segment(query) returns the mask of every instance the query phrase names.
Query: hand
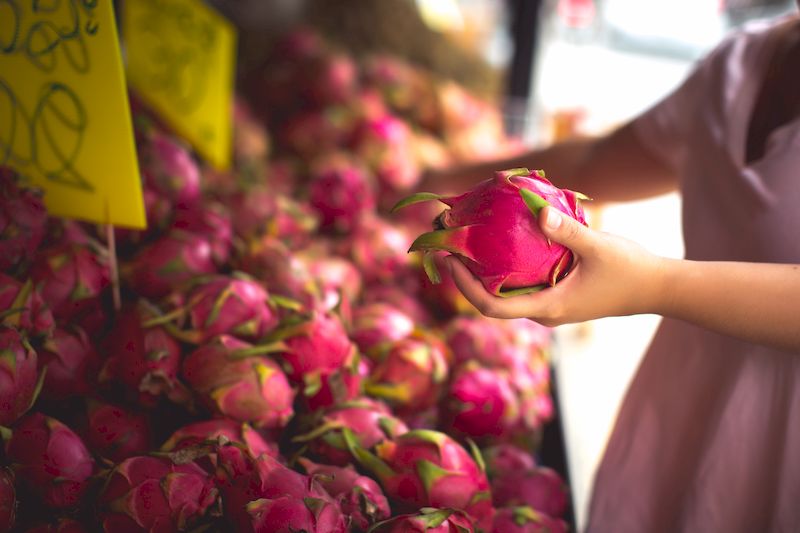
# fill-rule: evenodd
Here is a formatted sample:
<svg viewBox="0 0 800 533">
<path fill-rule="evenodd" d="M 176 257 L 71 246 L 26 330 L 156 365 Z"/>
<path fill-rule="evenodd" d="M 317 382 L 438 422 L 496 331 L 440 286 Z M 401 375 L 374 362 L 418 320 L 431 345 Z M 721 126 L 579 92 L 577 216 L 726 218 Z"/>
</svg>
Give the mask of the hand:
<svg viewBox="0 0 800 533">
<path fill-rule="evenodd" d="M 497 318 L 528 318 L 548 326 L 579 322 L 604 317 L 656 312 L 668 295 L 664 282 L 666 261 L 627 239 L 591 229 L 547 206 L 539 215 L 540 229 L 553 241 L 570 248 L 575 256 L 573 266 L 567 276 L 552 287 L 535 293 L 507 298 L 497 297 L 487 292 L 479 280 L 475 278 L 456 256 L 445 258 L 456 284 L 467 299 L 484 315 Z"/>
</svg>

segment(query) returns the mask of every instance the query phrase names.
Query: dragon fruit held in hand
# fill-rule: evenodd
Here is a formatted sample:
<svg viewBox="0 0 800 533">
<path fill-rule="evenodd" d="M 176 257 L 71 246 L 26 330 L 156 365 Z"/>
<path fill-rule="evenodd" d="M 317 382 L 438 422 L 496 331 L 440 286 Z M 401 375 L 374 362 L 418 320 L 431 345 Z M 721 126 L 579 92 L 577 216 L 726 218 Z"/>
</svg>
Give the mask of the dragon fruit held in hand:
<svg viewBox="0 0 800 533">
<path fill-rule="evenodd" d="M 459 196 L 443 197 L 429 193 L 418 193 L 399 202 L 393 210 L 418 202 L 437 199 L 450 206 L 434 221 L 438 229 L 419 236 L 411 245 L 410 251 L 425 251 L 426 271 L 434 282 L 439 278 L 432 261 L 433 255 L 427 252 L 442 250 L 455 254 L 482 283 L 488 292 L 500 296 L 511 296 L 533 292 L 547 286 L 554 286 L 570 269 L 573 259 L 571 251 L 563 246 L 549 241 L 540 230 L 537 219 L 540 209 L 549 205 L 584 224 L 586 219 L 580 201 L 587 199 L 583 194 L 557 188 L 545 178 L 542 171 L 531 172 L 527 169 L 512 169 L 495 173 L 493 178 L 483 181 L 471 190 Z"/>
<path fill-rule="evenodd" d="M 99 500 L 103 531 L 107 533 L 126 531 L 170 532 L 187 530 L 201 519 L 216 501 L 218 494 L 211 477 L 193 462 L 175 464 L 166 457 L 136 456 L 125 460 L 114 468 L 100 495 Z"/>
<path fill-rule="evenodd" d="M 37 353 L 28 342 L 16 329 L 0 325 L 0 426 L 9 426 L 25 413 L 32 405 L 42 384 L 44 376 L 37 373 Z"/>
<path fill-rule="evenodd" d="M 37 412 L 25 417 L 15 426 L 11 437 L 6 444 L 6 454 L 18 479 L 30 490 L 41 498 L 46 504 L 56 508 L 74 507 L 78 504 L 87 488 L 94 469 L 93 460 L 82 440 L 69 428 L 57 420 Z"/>
</svg>

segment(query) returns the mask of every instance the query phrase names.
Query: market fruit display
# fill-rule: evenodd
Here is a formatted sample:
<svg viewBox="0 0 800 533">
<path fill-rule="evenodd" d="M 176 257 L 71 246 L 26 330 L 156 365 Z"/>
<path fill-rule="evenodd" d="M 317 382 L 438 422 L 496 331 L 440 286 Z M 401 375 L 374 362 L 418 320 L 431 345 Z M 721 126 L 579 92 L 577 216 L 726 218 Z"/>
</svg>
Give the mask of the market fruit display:
<svg viewBox="0 0 800 533">
<path fill-rule="evenodd" d="M 425 168 L 482 155 L 509 153 L 517 144 L 486 124 L 500 121 L 491 104 L 398 58 L 379 56 L 356 60 L 305 29 L 284 36 L 259 74 L 241 82 L 234 112 L 234 165 L 226 172 L 207 165 L 133 95 L 132 107 L 148 226 L 146 230 L 115 229 L 120 305 L 115 305 L 111 258 L 104 228 L 47 216 L 42 195 L 9 167 L 0 172 L 0 531 L 151 532 L 195 531 L 312 532 L 420 531 L 467 532 L 565 530 L 570 493 L 560 476 L 536 460 L 543 429 L 553 415 L 549 370 L 550 330 L 529 321 L 499 321 L 483 317 L 459 300 L 453 285 L 434 287 L 425 278 L 426 263 L 407 251 L 432 217 L 390 212 L 391 205 L 415 190 Z M 491 290 L 503 294 L 557 281 L 568 272 L 572 255 L 555 245 L 548 249 L 532 229 L 536 226 L 524 189 L 582 221 L 579 195 L 558 189 L 537 172 L 502 172 L 465 195 L 441 198 L 449 207 L 433 237 L 419 238 L 413 248 L 456 252 Z M 472 234 L 474 205 L 490 200 L 502 205 L 481 224 L 514 223 L 509 240 L 527 239 L 547 257 L 529 272 L 511 275 L 515 263 L 532 257 L 503 258 L 495 272 L 483 258 L 497 246 L 511 246 Z M 462 243 L 468 231 L 480 244 Z"/>
</svg>

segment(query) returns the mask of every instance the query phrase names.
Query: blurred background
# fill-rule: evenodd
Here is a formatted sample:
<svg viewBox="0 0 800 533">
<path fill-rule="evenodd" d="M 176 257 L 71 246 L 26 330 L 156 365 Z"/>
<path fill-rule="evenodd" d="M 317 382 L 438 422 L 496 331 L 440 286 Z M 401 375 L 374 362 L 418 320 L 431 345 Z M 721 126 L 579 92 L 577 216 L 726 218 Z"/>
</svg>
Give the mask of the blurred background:
<svg viewBox="0 0 800 533">
<path fill-rule="evenodd" d="M 542 145 L 574 136 L 592 134 L 614 128 L 660 100 L 683 80 L 696 62 L 734 28 L 794 11 L 794 0 L 506 0 L 266 0 L 219 0 L 211 2 L 240 27 L 239 77 L 243 80 L 261 64 L 273 38 L 286 28 L 300 23 L 310 25 L 356 56 L 382 51 L 399 55 L 441 77 L 454 80 L 501 109 L 506 132 L 528 146 Z M 563 449 L 572 492 L 576 527 L 583 529 L 594 474 L 624 393 L 658 323 L 658 316 L 641 316 L 608 319 L 557 329 L 553 365 L 561 434 L 557 444 Z M 642 202 L 591 208 L 590 219 L 592 226 L 631 238 L 658 254 L 679 258 L 684 253 L 680 230 L 680 199 L 674 194 Z M 549 176 L 557 185 L 559 176 Z"/>
</svg>

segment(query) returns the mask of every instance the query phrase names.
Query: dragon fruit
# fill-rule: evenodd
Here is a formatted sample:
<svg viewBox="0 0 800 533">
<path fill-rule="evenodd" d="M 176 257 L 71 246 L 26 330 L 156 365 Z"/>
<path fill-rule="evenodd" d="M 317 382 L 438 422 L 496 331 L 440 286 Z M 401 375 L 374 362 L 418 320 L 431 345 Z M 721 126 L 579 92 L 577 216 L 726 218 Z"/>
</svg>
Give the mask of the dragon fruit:
<svg viewBox="0 0 800 533">
<path fill-rule="evenodd" d="M 368 362 L 362 359 L 356 350 L 353 350 L 350 356 L 341 367 L 334 369 L 327 369 L 305 375 L 303 381 L 302 397 L 308 410 L 312 411 L 356 399 L 363 393 L 363 384 L 369 374 L 370 369 Z"/>
<path fill-rule="evenodd" d="M 486 529 L 490 526 L 493 512 L 489 483 L 483 470 L 479 452 L 474 448 L 475 460 L 460 444 L 444 433 L 428 430 L 412 430 L 390 441 L 384 441 L 376 446 L 374 455 L 352 442 L 352 433 L 344 433 L 352 452 L 365 468 L 369 469 L 378 477 L 385 492 L 392 502 L 396 511 L 412 512 L 423 507 L 451 508 L 464 511 L 474 519 L 479 527 Z"/>
<path fill-rule="evenodd" d="M 218 202 L 209 201 L 189 206 L 178 206 L 175 212 L 173 227 L 203 236 L 207 239 L 210 245 L 212 258 L 215 264 L 221 267 L 227 263 L 231 254 L 233 231 L 230 213 L 224 205 Z"/>
<path fill-rule="evenodd" d="M 411 317 L 415 324 L 422 326 L 430 326 L 434 321 L 431 311 L 422 303 L 418 297 L 418 291 L 399 286 L 394 282 L 388 282 L 382 283 L 371 283 L 364 291 L 363 304 L 385 303 L 391 305 L 398 309 L 402 309 L 407 315 Z"/>
<path fill-rule="evenodd" d="M 344 302 L 351 302 L 356 301 L 362 292 L 363 284 L 362 274 L 352 262 L 342 257 L 331 255 L 319 256 L 315 254 L 302 254 L 298 257 L 306 264 L 311 275 L 317 282 L 319 289 L 319 297 L 322 310 L 333 310 Z"/>
<path fill-rule="evenodd" d="M 198 201 L 200 197 L 200 173 L 197 164 L 192 157 L 189 150 L 172 137 L 156 131 L 152 131 L 145 146 L 141 151 L 142 169 L 145 180 L 151 186 L 162 196 L 168 198 L 178 205 L 190 205 Z"/>
<path fill-rule="evenodd" d="M 409 190 L 419 183 L 421 177 L 421 173 L 414 156 L 414 148 L 412 131 L 404 121 L 389 114 L 376 118 L 367 118 L 357 128 L 355 135 L 355 152 L 375 174 L 381 186 L 390 191 L 398 191 Z"/>
<path fill-rule="evenodd" d="M 140 532 L 163 531 L 184 531 L 201 522 L 205 515 L 210 512 L 218 497 L 218 492 L 211 477 L 193 462 L 175 464 L 166 457 L 136 456 L 125 460 L 113 469 L 99 497 L 100 515 L 103 531 L 109 533 L 121 531 Z"/>
<path fill-rule="evenodd" d="M 298 460 L 308 474 L 318 481 L 321 485 L 338 503 L 343 513 L 347 518 L 351 527 L 364 532 L 375 522 L 386 519 L 391 515 L 388 501 L 376 481 L 371 478 L 359 474 L 351 464 L 344 467 L 338 466 L 317 464 L 301 456 Z"/>
<path fill-rule="evenodd" d="M 442 341 L 432 334 L 418 332 L 410 336 L 392 343 L 374 357 L 375 365 L 365 386 L 365 390 L 368 395 L 383 399 L 392 405 L 397 413 L 401 416 L 422 411 L 435 405 L 441 396 L 448 373 L 449 351 Z"/>
<path fill-rule="evenodd" d="M 6 454 L 19 481 L 29 490 L 41 498 L 47 505 L 57 508 L 68 508 L 78 505 L 89 484 L 94 468 L 94 462 L 82 440 L 69 428 L 57 420 L 38 413 L 33 413 L 20 420 L 14 428 L 11 438 L 6 442 Z"/>
<path fill-rule="evenodd" d="M 13 170 L 7 167 L 0 166 L 0 272 L 9 271 L 16 266 L 33 258 L 45 234 L 47 215 L 40 190 L 21 187 Z"/>
<path fill-rule="evenodd" d="M 348 529 L 342 514 L 335 504 L 322 499 L 306 497 L 301 500 L 285 496 L 272 499 L 262 498 L 252 501 L 246 505 L 246 509 L 251 518 L 251 530 L 255 533 L 292 533 L 298 531 L 309 533 L 346 533 Z"/>
<path fill-rule="evenodd" d="M 210 440 L 219 440 L 221 436 L 231 442 L 244 445 L 253 457 L 257 457 L 263 454 L 278 457 L 277 445 L 268 442 L 261 434 L 248 424 L 228 419 L 210 419 L 189 424 L 176 430 L 161 447 L 161 451 L 170 452 L 197 445 Z"/>
<path fill-rule="evenodd" d="M 188 298 L 188 310 L 191 327 L 197 334 L 197 342 L 203 342 L 221 334 L 231 334 L 247 339 L 258 339 L 277 325 L 278 319 L 269 301 L 269 295 L 262 285 L 245 275 L 237 274 L 232 276 L 224 276 L 220 275 L 201 280 L 193 289 Z"/>
<path fill-rule="evenodd" d="M 106 350 L 108 356 L 98 377 L 100 383 L 117 383 L 123 386 L 124 395 L 147 407 L 154 407 L 163 395 L 180 402 L 185 396 L 185 390 L 177 378 L 181 355 L 181 346 L 165 329 L 168 325 L 158 325 L 161 317 L 142 300 L 134 305 L 124 308 L 118 316 L 111 332 L 108 336 Z M 157 324 L 151 325 L 151 320 Z"/>
<path fill-rule="evenodd" d="M 216 273 L 216 267 L 212 259 L 212 248 L 208 239 L 197 234 L 177 229 L 173 229 L 150 245 L 141 249 L 128 266 L 130 284 L 139 295 L 149 298 L 160 298 L 196 277 Z"/>
<path fill-rule="evenodd" d="M 319 289 L 305 262 L 296 255 L 278 238 L 270 236 L 264 236 L 251 240 L 235 261 L 235 268 L 252 276 L 260 281 L 271 295 L 276 295 L 291 299 L 308 309 L 312 308 L 319 297 Z"/>
<path fill-rule="evenodd" d="M 470 361 L 478 361 L 489 366 L 502 366 L 506 361 L 499 361 L 499 355 L 509 341 L 500 321 L 478 316 L 473 317 L 459 316 L 448 322 L 445 333 L 447 345 L 451 348 L 456 363 L 461 364 Z"/>
<path fill-rule="evenodd" d="M 227 335 L 221 335 L 190 353 L 183 362 L 182 375 L 207 406 L 214 412 L 237 421 L 250 423 L 257 427 L 276 428 L 284 426 L 293 415 L 293 402 L 295 394 L 281 368 L 264 354 L 279 350 L 275 345 L 255 346 Z"/>
<path fill-rule="evenodd" d="M 310 204 L 320 216 L 320 229 L 339 234 L 349 234 L 357 227 L 365 214 L 371 213 L 375 208 L 375 199 L 368 173 L 358 163 L 345 154 L 337 152 L 317 160 L 313 166 L 308 187 Z"/>
<path fill-rule="evenodd" d="M 84 525 L 74 519 L 61 517 L 56 519 L 52 522 L 37 525 L 25 530 L 25 533 L 88 533 L 89 531 Z"/>
<path fill-rule="evenodd" d="M 314 312 L 308 319 L 281 327 L 270 334 L 269 340 L 282 342 L 286 347 L 275 356 L 287 366 L 289 377 L 296 383 L 307 382 L 310 376 L 326 371 L 337 370 L 352 362 L 356 348 L 349 338 L 339 318 L 332 313 Z"/>
<path fill-rule="evenodd" d="M 344 252 L 348 254 L 359 269 L 368 283 L 379 281 L 396 281 L 403 273 L 411 268 L 411 263 L 407 254 L 408 243 L 411 239 L 410 235 L 402 228 L 392 224 L 378 216 L 370 216 L 365 218 L 351 237 Z"/>
<path fill-rule="evenodd" d="M 554 518 L 525 506 L 518 506 L 499 509 L 495 515 L 492 526 L 491 533 L 567 533 L 569 529 L 566 523 L 560 519 Z"/>
<path fill-rule="evenodd" d="M 309 242 L 318 225 L 318 219 L 310 206 L 298 202 L 286 195 L 279 194 L 265 185 L 258 185 L 237 192 L 227 197 L 226 202 L 230 207 L 235 234 L 245 240 L 264 235 L 269 235 L 280 239 L 292 249 L 302 248 Z"/>
<path fill-rule="evenodd" d="M 443 401 L 445 426 L 459 434 L 478 439 L 509 436 L 519 423 L 520 407 L 517 396 L 511 385 L 507 371 L 482 367 L 479 363 L 471 362 L 459 367 L 452 377 Z"/>
<path fill-rule="evenodd" d="M 61 400 L 73 396 L 85 396 L 93 392 L 94 380 L 100 365 L 99 357 L 92 343 L 83 329 L 75 326 L 68 329 L 56 328 L 52 336 L 47 338 L 38 353 L 38 363 L 41 371 L 47 366 L 43 391 L 43 398 L 54 400 Z"/>
<path fill-rule="evenodd" d="M 473 523 L 468 516 L 459 511 L 451 509 L 438 509 L 425 507 L 413 514 L 400 515 L 379 523 L 369 530 L 369 533 L 471 533 L 475 531 Z"/>
<path fill-rule="evenodd" d="M 319 484 L 315 479 L 290 469 L 268 455 L 262 455 L 255 458 L 238 446 L 224 445 L 217 448 L 217 464 L 215 479 L 221 493 L 226 517 L 238 532 L 270 531 L 269 526 L 277 527 L 279 523 L 272 522 L 271 505 L 261 502 L 248 508 L 250 503 L 259 500 L 288 500 L 301 503 L 308 499 L 312 509 L 326 507 L 323 522 L 331 525 L 331 531 L 344 531 L 344 519 L 335 502 Z M 309 516 L 300 511 L 295 514 L 297 519 L 310 521 L 304 523 L 313 527 L 306 531 L 325 531 L 317 529 L 317 520 L 322 515 Z M 294 512 L 289 512 L 289 516 L 282 516 L 285 521 L 295 516 Z M 281 502 L 278 506 L 282 508 L 287 502 Z M 289 531 L 280 528 L 273 531 Z M 299 506 L 290 506 L 299 510 Z"/>
<path fill-rule="evenodd" d="M 86 246 L 74 245 L 61 246 L 41 251 L 31 270 L 31 275 L 41 295 L 51 309 L 55 318 L 64 321 L 69 321 L 78 315 L 84 313 L 94 304 L 95 306 L 102 293 L 110 284 L 110 272 L 106 260 Z"/>
<path fill-rule="evenodd" d="M 13 472 L 0 466 L 0 531 L 4 532 L 8 532 L 12 530 L 15 524 L 17 502 L 15 485 Z"/>
<path fill-rule="evenodd" d="M 399 202 L 394 209 L 422 201 L 437 199 L 449 206 L 436 220 L 437 230 L 420 235 L 411 245 L 410 251 L 423 250 L 427 267 L 432 267 L 430 251 L 443 250 L 455 254 L 482 283 L 488 292 L 500 296 L 510 296 L 533 292 L 547 286 L 554 286 L 570 269 L 573 257 L 571 252 L 564 246 L 550 242 L 540 230 L 536 218 L 541 209 L 548 204 L 585 225 L 584 211 L 580 203 L 586 196 L 571 191 L 558 189 L 544 177 L 543 172 L 524 169 L 512 169 L 495 173 L 493 178 L 483 181 L 473 189 L 459 196 L 443 197 L 429 193 L 419 193 Z M 432 281 L 436 281 L 438 274 L 431 268 L 427 268 Z"/>
<path fill-rule="evenodd" d="M 368 398 L 360 398 L 337 405 L 317 414 L 318 419 L 309 432 L 295 437 L 293 442 L 307 444 L 309 452 L 326 464 L 345 466 L 353 460 L 342 432 L 347 429 L 351 432 L 356 444 L 362 448 L 369 449 L 388 439 L 392 439 L 408 431 L 406 424 L 394 416 L 386 405 L 379 401 Z"/>
<path fill-rule="evenodd" d="M 151 433 L 148 417 L 142 414 L 131 411 L 115 405 L 91 401 L 88 407 L 88 426 L 85 437 L 87 444 L 92 451 L 114 463 L 118 463 L 128 458 L 146 453 L 150 449 Z"/>
<path fill-rule="evenodd" d="M 492 482 L 493 501 L 497 507 L 520 506 L 529 506 L 535 510 L 556 518 L 563 516 L 569 504 L 569 495 L 567 487 L 560 475 L 552 469 L 547 467 L 537 467 L 531 470 L 519 470 L 495 477 Z"/>
<path fill-rule="evenodd" d="M 289 152 L 302 158 L 309 159 L 322 152 L 332 151 L 342 148 L 351 135 L 353 127 L 353 119 L 349 110 L 341 106 L 332 106 L 317 110 L 302 111 L 289 117 L 280 129 L 279 139 Z"/>
<path fill-rule="evenodd" d="M 305 63 L 300 71 L 302 79 L 299 87 L 300 91 L 309 102 L 318 106 L 327 106 L 348 101 L 356 91 L 358 80 L 358 69 L 353 59 L 344 53 L 325 51 L 326 52 L 315 56 Z"/>
<path fill-rule="evenodd" d="M 39 291 L 30 280 L 22 283 L 5 274 L 0 273 L 0 310 L 3 314 L 0 318 L 3 324 L 19 328 L 31 336 L 47 336 L 52 333 L 54 326 L 54 319 L 49 307 L 45 304 Z"/>
<path fill-rule="evenodd" d="M 496 477 L 509 475 L 516 472 L 532 470 L 537 466 L 531 451 L 526 451 L 515 445 L 508 443 L 499 443 L 482 450 L 482 455 L 486 468 L 489 479 L 492 480 Z"/>
<path fill-rule="evenodd" d="M 359 306 L 353 310 L 353 322 L 350 334 L 351 339 L 356 343 L 362 353 L 368 354 L 386 344 L 398 341 L 408 336 L 413 332 L 415 325 L 411 317 L 395 306 L 385 303 L 378 302 Z"/>
<path fill-rule="evenodd" d="M 25 338 L 16 329 L 0 325 L 0 426 L 10 426 L 32 406 L 42 385 L 44 376 L 37 371 L 37 354 Z"/>
</svg>

